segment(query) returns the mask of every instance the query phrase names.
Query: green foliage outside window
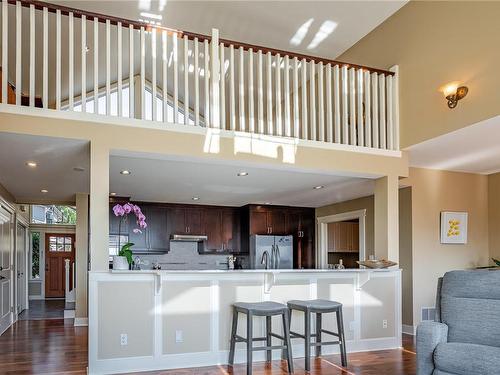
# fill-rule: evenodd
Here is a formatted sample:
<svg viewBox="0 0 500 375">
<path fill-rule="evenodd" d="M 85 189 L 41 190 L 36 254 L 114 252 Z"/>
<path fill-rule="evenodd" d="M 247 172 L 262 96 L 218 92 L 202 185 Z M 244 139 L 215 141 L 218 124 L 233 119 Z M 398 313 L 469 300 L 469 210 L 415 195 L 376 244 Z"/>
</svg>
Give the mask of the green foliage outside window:
<svg viewBox="0 0 500 375">
<path fill-rule="evenodd" d="M 40 233 L 38 232 L 33 232 L 32 235 L 32 267 L 31 274 L 33 279 L 39 278 L 40 277 L 39 272 L 40 274 Z"/>
</svg>

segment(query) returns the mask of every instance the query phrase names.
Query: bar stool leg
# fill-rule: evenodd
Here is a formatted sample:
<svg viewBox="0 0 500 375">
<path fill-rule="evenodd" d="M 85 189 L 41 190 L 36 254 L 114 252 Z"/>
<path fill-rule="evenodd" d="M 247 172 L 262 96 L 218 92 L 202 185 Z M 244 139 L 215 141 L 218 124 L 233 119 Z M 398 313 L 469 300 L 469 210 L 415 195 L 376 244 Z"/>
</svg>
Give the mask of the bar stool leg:
<svg viewBox="0 0 500 375">
<path fill-rule="evenodd" d="M 310 371 L 310 358 L 311 340 L 310 313 L 309 311 L 305 311 L 304 314 L 304 322 L 305 328 L 304 326 L 305 336 L 305 369 L 306 371 Z"/>
<path fill-rule="evenodd" d="M 270 334 L 271 334 L 272 330 L 272 317 L 267 315 L 266 320 L 266 346 L 268 346 L 268 347 L 272 345 L 272 338 Z M 272 360 L 272 350 L 267 350 L 266 353 L 266 361 L 269 362 Z"/>
<path fill-rule="evenodd" d="M 247 346 L 247 375 L 252 375 L 252 370 L 253 360 L 252 356 L 253 352 L 252 350 L 253 346 L 253 316 L 250 312 L 247 315 L 247 338 L 246 342 Z"/>
<path fill-rule="evenodd" d="M 230 366 L 233 366 L 234 362 L 235 349 L 236 341 L 237 328 L 238 318 L 238 313 L 234 308 L 233 310 L 232 327 L 231 334 L 230 347 L 229 358 L 228 362 Z"/>
<path fill-rule="evenodd" d="M 342 308 L 339 308 L 336 313 L 337 319 L 337 324 L 339 336 L 340 346 L 341 362 L 343 367 L 347 367 L 347 358 L 345 342 L 343 319 Z"/>
<path fill-rule="evenodd" d="M 322 334 L 321 329 L 322 331 L 322 314 L 320 313 L 316 313 L 316 343 L 317 343 L 321 342 Z M 320 345 L 317 345 L 316 348 L 316 357 L 320 357 L 322 353 L 322 350 Z"/>
<path fill-rule="evenodd" d="M 282 314 L 283 324 L 283 335 L 285 339 L 286 350 L 286 354 L 288 367 L 288 371 L 289 373 L 293 373 L 294 372 L 293 363 L 292 348 L 291 344 L 290 331 L 290 322 L 289 317 L 292 313 L 284 313 Z"/>
</svg>

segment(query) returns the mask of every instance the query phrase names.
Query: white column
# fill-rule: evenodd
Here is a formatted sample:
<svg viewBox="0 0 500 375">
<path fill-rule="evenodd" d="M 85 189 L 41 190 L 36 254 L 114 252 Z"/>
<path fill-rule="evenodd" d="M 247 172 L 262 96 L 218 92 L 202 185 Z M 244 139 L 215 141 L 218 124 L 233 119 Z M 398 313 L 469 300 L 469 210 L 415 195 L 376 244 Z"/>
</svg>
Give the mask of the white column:
<svg viewBox="0 0 500 375">
<path fill-rule="evenodd" d="M 90 252 L 91 271 L 99 270 L 98 271 L 108 270 L 108 261 L 109 213 L 109 148 L 103 144 L 97 143 L 93 141 L 90 146 L 90 152 L 91 156 L 90 165 Z"/>
<path fill-rule="evenodd" d="M 391 175 L 377 179 L 375 185 L 375 197 L 374 208 L 375 214 L 374 229 L 375 257 L 378 259 L 387 259 L 395 262 L 399 262 L 399 219 L 398 221 L 399 209 L 398 195 L 399 183 L 398 176 Z"/>
<path fill-rule="evenodd" d="M 87 299 L 87 276 L 88 254 L 88 234 L 89 228 L 88 223 L 89 205 L 89 195 L 85 193 L 76 193 L 76 207 L 77 213 L 75 247 L 76 282 L 75 315 L 75 323 L 79 324 L 78 319 L 83 319 L 88 316 Z"/>
</svg>

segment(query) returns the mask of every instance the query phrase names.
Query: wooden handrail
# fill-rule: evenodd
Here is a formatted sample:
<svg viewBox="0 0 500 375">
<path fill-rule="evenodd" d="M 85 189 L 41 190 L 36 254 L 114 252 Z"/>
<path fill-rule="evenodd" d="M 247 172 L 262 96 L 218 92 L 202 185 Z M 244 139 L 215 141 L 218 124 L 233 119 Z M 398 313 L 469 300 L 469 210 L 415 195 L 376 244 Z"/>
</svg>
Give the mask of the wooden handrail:
<svg viewBox="0 0 500 375">
<path fill-rule="evenodd" d="M 15 4 L 19 1 L 25 8 L 34 5 L 35 9 L 42 10 L 46 7 L 50 13 L 54 13 L 58 10 L 64 15 L 68 15 L 72 12 L 74 17 L 79 18 L 86 16 L 88 20 L 95 18 L 100 22 L 105 23 L 108 19 L 112 25 L 116 25 L 120 22 L 123 27 L 133 26 L 134 30 L 143 28 L 147 30 L 157 29 L 159 31 L 165 31 L 170 35 L 176 34 L 180 38 L 186 37 L 191 40 L 197 39 L 200 42 L 207 41 L 211 42 L 211 36 L 192 32 L 178 30 L 158 25 L 154 25 L 144 22 L 131 20 L 123 18 L 74 8 L 36 0 L 8 0 L 8 4 Z M 395 73 L 390 71 L 361 65 L 348 63 L 321 57 L 303 54 L 256 45 L 225 39 L 219 39 L 219 43 L 223 43 L 226 45 L 232 45 L 237 49 L 241 47 L 247 51 L 251 49 L 255 52 L 260 51 L 265 54 L 269 52 L 273 55 L 287 56 L 291 58 L 297 57 L 298 61 L 303 60 L 323 63 L 341 67 L 345 66 L 349 68 L 361 69 L 379 74 L 388 75 L 394 75 Z"/>
</svg>

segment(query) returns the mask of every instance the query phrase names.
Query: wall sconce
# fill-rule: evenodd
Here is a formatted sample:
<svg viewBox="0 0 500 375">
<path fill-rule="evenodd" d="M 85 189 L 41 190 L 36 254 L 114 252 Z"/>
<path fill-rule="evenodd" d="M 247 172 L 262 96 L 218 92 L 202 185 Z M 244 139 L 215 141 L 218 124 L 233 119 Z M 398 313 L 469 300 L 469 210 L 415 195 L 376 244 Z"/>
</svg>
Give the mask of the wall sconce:
<svg viewBox="0 0 500 375">
<path fill-rule="evenodd" d="M 458 103 L 458 101 L 462 99 L 466 96 L 468 92 L 468 88 L 465 86 L 460 86 L 460 87 L 456 84 L 450 84 L 444 88 L 444 95 L 448 102 L 447 103 L 449 108 L 452 109 L 456 107 Z"/>
</svg>

